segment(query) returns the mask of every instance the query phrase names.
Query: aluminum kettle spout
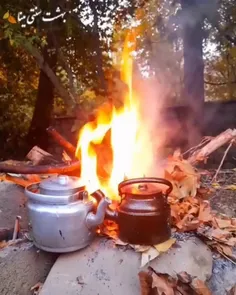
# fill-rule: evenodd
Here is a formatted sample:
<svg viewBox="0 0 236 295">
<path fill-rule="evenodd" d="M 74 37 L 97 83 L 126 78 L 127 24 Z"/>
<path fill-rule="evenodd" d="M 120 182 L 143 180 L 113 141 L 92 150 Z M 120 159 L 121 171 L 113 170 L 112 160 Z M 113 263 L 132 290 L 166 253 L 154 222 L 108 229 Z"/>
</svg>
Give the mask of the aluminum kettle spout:
<svg viewBox="0 0 236 295">
<path fill-rule="evenodd" d="M 91 194 L 91 196 L 92 196 L 96 199 L 98 204 L 97 208 L 96 213 L 91 213 L 93 212 L 88 213 L 87 217 L 86 218 L 86 224 L 88 228 L 93 228 L 101 224 L 104 220 L 106 212 L 108 205 L 112 203 L 110 199 L 105 196 L 101 190 L 98 190 Z"/>
</svg>

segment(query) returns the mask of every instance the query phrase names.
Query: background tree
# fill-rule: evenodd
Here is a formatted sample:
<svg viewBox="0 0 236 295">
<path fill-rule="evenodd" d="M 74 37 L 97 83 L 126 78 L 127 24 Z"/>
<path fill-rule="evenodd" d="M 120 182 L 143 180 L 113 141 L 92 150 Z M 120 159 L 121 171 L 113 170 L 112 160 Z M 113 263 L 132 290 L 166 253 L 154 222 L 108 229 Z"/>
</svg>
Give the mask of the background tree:
<svg viewBox="0 0 236 295">
<path fill-rule="evenodd" d="M 214 0 L 210 1 L 178 0 L 120 1 L 116 0 L 102 1 L 60 1 L 55 4 L 64 12 L 77 8 L 73 13 L 69 14 L 66 21 L 58 20 L 50 24 L 38 21 L 23 29 L 16 20 L 19 10 L 28 15 L 35 2 L 13 1 L 1 4 L 0 9 L 1 20 L 0 39 L 0 91 L 2 122 L 0 133 L 5 148 L 12 156 L 12 151 L 22 149 L 23 139 L 29 129 L 28 137 L 32 144 L 40 144 L 43 148 L 46 143 L 44 136 L 46 125 L 50 124 L 50 119 L 57 114 L 64 115 L 72 114 L 76 110 L 81 115 L 92 110 L 109 98 L 119 105 L 123 85 L 119 79 L 119 70 L 123 43 L 126 32 L 134 23 L 132 16 L 139 14 L 143 18 L 136 23 L 140 30 L 137 37 L 138 45 L 135 57 L 135 63 L 143 79 L 153 78 L 163 90 L 160 98 L 164 105 L 189 104 L 195 114 L 194 125 L 201 112 L 205 94 L 205 100 L 229 100 L 235 98 L 235 26 L 236 14 L 233 0 Z M 44 12 L 51 10 L 47 1 L 41 0 L 39 5 Z"/>
</svg>

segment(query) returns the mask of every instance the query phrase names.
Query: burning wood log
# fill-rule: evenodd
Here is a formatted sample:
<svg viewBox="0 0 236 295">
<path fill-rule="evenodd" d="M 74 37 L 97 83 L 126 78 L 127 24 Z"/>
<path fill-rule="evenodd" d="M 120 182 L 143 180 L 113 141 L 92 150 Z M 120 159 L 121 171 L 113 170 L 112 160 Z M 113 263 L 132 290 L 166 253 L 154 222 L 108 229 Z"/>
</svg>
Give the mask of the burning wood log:
<svg viewBox="0 0 236 295">
<path fill-rule="evenodd" d="M 7 181 L 12 182 L 23 187 L 25 187 L 31 184 L 32 182 L 33 181 L 26 180 L 19 177 L 15 177 L 10 175 L 8 175 L 7 174 L 1 179 Z"/>
<path fill-rule="evenodd" d="M 62 164 L 53 166 L 49 165 L 41 165 L 37 166 L 27 165 L 10 165 L 5 162 L 0 162 L 0 172 L 6 173 L 25 174 L 51 174 L 55 173 L 60 174 L 66 174 L 80 169 L 80 161 L 75 161 L 77 162 L 72 163 L 69 165 Z"/>
<path fill-rule="evenodd" d="M 199 149 L 191 155 L 188 159 L 189 163 L 194 164 L 195 164 L 198 162 L 205 160 L 209 155 L 220 147 L 233 140 L 236 139 L 236 129 L 228 129 L 215 137 L 208 143 L 206 145 Z"/>
<path fill-rule="evenodd" d="M 56 129 L 51 126 L 47 128 L 47 132 L 51 135 L 54 140 L 68 152 L 73 155 L 75 155 L 76 149 L 73 145 L 69 142 L 61 135 L 56 131 Z"/>
</svg>

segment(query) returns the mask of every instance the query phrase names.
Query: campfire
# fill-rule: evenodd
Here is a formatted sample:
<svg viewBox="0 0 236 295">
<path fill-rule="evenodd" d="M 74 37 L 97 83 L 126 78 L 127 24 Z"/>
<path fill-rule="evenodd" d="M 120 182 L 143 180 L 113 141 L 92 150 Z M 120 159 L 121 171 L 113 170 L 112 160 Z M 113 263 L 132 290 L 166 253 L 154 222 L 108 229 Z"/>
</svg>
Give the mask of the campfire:
<svg viewBox="0 0 236 295">
<path fill-rule="evenodd" d="M 81 159 L 81 177 L 86 184 L 87 188 L 90 193 L 100 188 L 111 198 L 115 200 L 119 199 L 117 190 L 118 184 L 126 178 L 130 178 L 146 176 L 152 176 L 152 165 L 155 160 L 153 140 L 150 137 L 145 120 L 142 115 L 142 106 L 140 98 L 133 88 L 132 81 L 133 63 L 131 53 L 135 48 L 135 31 L 130 31 L 126 37 L 122 59 L 121 78 L 128 87 L 127 93 L 124 98 L 124 105 L 118 109 L 112 105 L 103 105 L 97 112 L 97 116 L 95 122 L 87 123 L 80 131 L 76 153 L 77 157 Z"/>
</svg>

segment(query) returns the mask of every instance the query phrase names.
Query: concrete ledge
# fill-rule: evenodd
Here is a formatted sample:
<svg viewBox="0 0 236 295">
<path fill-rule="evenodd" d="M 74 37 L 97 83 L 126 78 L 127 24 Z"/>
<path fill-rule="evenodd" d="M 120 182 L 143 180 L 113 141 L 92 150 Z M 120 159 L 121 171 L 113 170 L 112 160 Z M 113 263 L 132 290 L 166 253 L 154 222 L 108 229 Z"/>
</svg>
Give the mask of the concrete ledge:
<svg viewBox="0 0 236 295">
<path fill-rule="evenodd" d="M 40 282 L 44 282 L 48 274 L 58 255 L 53 255 L 36 249 L 31 242 L 27 242 L 17 246 L 10 246 L 5 248 L 0 251 L 0 295 L 32 295 L 31 287 L 40 281 Z"/>
<path fill-rule="evenodd" d="M 123 294 L 134 295 L 140 294 L 140 290 L 138 274 L 140 270 L 141 254 L 125 248 L 117 248 L 111 240 L 101 239 L 97 238 L 89 247 L 73 253 L 60 255 L 50 272 L 40 293 L 40 295 L 107 295 L 119 295 Z M 212 256 L 211 252 L 206 245 L 202 243 L 199 239 L 194 238 L 186 241 L 178 242 L 175 248 L 171 249 L 154 260 L 150 264 L 153 268 L 160 272 L 165 272 L 174 275 L 181 271 L 185 271 L 204 280 L 210 278 L 212 271 Z"/>
</svg>

